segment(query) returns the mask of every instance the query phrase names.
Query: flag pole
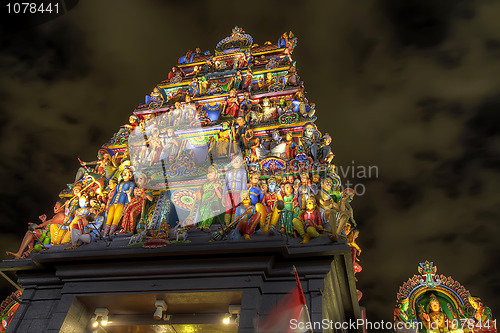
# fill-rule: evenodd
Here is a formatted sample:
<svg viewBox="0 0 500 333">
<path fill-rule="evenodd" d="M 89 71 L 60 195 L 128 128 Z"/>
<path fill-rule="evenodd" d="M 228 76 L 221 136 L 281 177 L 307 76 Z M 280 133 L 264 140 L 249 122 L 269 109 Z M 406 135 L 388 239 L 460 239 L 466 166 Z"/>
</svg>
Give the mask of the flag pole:
<svg viewBox="0 0 500 333">
<path fill-rule="evenodd" d="M 295 275 L 297 286 L 299 290 L 299 294 L 301 299 L 301 301 L 306 311 L 308 321 L 311 322 L 311 320 L 307 305 L 303 291 L 299 277 L 295 265 L 293 265 L 293 271 Z M 313 329 L 311 327 L 311 333 L 313 333 Z"/>
</svg>

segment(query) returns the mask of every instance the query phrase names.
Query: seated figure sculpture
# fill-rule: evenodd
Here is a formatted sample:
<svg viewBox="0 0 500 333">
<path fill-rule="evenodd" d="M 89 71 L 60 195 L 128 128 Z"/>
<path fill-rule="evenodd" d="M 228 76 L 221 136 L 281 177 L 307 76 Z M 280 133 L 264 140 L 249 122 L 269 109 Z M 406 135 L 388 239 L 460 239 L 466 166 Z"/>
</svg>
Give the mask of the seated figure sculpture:
<svg viewBox="0 0 500 333">
<path fill-rule="evenodd" d="M 34 244 L 35 240 L 40 240 L 46 227 L 51 224 L 63 224 L 65 216 L 64 213 L 64 207 L 62 202 L 58 201 L 54 206 L 53 211 L 54 211 L 54 215 L 51 219 L 47 220 L 47 216 L 44 214 L 39 217 L 43 224 L 36 225 L 32 223 L 28 223 L 29 229 L 26 233 L 17 252 L 6 251 L 6 254 L 15 259 L 19 259 L 24 256 L 25 257 L 29 256 L 29 254 L 34 248 Z"/>
<path fill-rule="evenodd" d="M 437 297 L 433 294 L 431 294 L 429 303 L 426 310 L 423 304 L 419 304 L 419 317 L 424 325 L 428 333 L 463 333 L 464 331 L 460 328 L 455 327 L 461 321 L 457 320 L 457 314 L 452 310 L 451 305 L 447 303 L 448 310 L 449 310 L 453 317 L 454 318 L 448 318 L 448 315 L 442 310 L 440 302 Z"/>
</svg>

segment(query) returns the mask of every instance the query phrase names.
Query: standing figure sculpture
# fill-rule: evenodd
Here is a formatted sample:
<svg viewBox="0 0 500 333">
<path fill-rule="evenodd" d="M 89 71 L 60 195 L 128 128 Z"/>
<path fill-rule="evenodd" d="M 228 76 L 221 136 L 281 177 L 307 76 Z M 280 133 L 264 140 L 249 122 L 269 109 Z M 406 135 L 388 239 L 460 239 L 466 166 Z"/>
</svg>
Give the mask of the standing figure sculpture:
<svg viewBox="0 0 500 333">
<path fill-rule="evenodd" d="M 327 177 L 322 180 L 321 188 L 318 192 L 317 197 L 318 206 L 321 213 L 324 224 L 329 224 L 332 211 L 334 207 L 334 203 L 335 203 L 331 194 L 333 184 L 333 180 L 331 177 Z"/>
<path fill-rule="evenodd" d="M 306 209 L 306 205 L 308 198 L 312 198 L 316 195 L 318 191 L 316 186 L 311 183 L 308 172 L 303 171 L 300 175 L 300 185 L 297 190 L 296 192 L 299 205 L 299 206 L 302 211 Z"/>
<path fill-rule="evenodd" d="M 341 233 L 347 221 L 351 221 L 354 227 L 357 225 L 354 219 L 353 214 L 353 210 L 350 204 L 352 201 L 355 194 L 354 189 L 346 188 L 342 193 L 341 199 L 339 203 L 332 202 L 334 208 L 337 212 L 336 217 L 337 230 L 336 231 L 337 235 Z M 333 232 L 335 226 L 331 226 Z"/>
<path fill-rule="evenodd" d="M 160 156 L 160 161 L 164 162 L 165 163 L 171 163 L 175 162 L 177 154 L 177 150 L 179 146 L 179 142 L 175 135 L 174 130 L 171 126 L 167 130 L 167 136 L 164 140 L 164 146 Z"/>
<path fill-rule="evenodd" d="M 279 220 L 280 213 L 283 207 L 282 204 L 280 190 L 275 177 L 268 178 L 267 189 L 262 200 L 262 204 L 264 205 L 266 212 L 266 222 L 263 231 L 268 231 L 272 234 L 276 231 Z M 277 204 L 280 202 L 280 205 Z"/>
<path fill-rule="evenodd" d="M 123 215 L 122 226 L 123 231 L 127 233 L 134 233 L 138 214 L 144 214 L 144 211 L 147 200 L 152 201 L 153 199 L 152 193 L 146 191 L 145 186 L 147 182 L 147 178 L 145 174 L 139 173 L 136 178 L 136 182 L 137 186 L 133 190 L 133 194 L 131 189 L 126 191 L 128 198 L 129 203 L 126 208 Z"/>
<path fill-rule="evenodd" d="M 226 224 L 229 224 L 233 219 L 235 212 L 236 208 L 240 204 L 241 200 L 240 194 L 243 190 L 247 188 L 247 173 L 243 165 L 243 160 L 241 155 L 237 154 L 232 156 L 231 165 L 232 169 L 227 172 L 225 176 L 224 192 L 226 212 L 224 219 Z"/>
<path fill-rule="evenodd" d="M 237 96 L 236 95 L 236 90 L 232 89 L 229 94 L 229 96 L 225 102 L 226 108 L 225 106 L 225 111 L 226 115 L 236 118 L 238 115 L 240 104 Z"/>
<path fill-rule="evenodd" d="M 280 231 L 291 237 L 294 237 L 294 231 L 293 220 L 298 218 L 300 214 L 300 211 L 298 207 L 298 203 L 296 197 L 294 196 L 293 185 L 289 183 L 285 183 L 284 188 L 284 193 L 282 197 L 284 205 L 284 208 L 281 212 L 280 218 L 280 222 L 281 226 Z"/>
<path fill-rule="evenodd" d="M 219 214 L 219 204 L 222 197 L 222 187 L 219 180 L 219 176 L 218 169 L 216 165 L 211 165 L 207 171 L 207 181 L 203 184 L 201 189 L 197 193 L 197 197 L 201 202 L 200 211 L 198 221 L 198 228 L 205 229 L 209 229 L 214 220 L 215 216 Z"/>
<path fill-rule="evenodd" d="M 303 130 L 302 137 L 299 139 L 306 150 L 306 153 L 312 157 L 315 164 L 318 164 L 318 150 L 319 146 L 318 145 L 320 139 L 320 135 L 317 131 L 315 125 L 310 123 L 305 125 Z"/>
<path fill-rule="evenodd" d="M 129 202 L 129 196 L 126 192 L 133 191 L 135 185 L 133 181 L 133 174 L 131 169 L 125 168 L 122 174 L 123 179 L 118 185 L 114 193 L 109 202 L 106 225 L 105 225 L 102 236 L 109 241 L 111 235 L 113 235 L 117 229 L 122 216 L 123 211 L 126 206 Z"/>
</svg>

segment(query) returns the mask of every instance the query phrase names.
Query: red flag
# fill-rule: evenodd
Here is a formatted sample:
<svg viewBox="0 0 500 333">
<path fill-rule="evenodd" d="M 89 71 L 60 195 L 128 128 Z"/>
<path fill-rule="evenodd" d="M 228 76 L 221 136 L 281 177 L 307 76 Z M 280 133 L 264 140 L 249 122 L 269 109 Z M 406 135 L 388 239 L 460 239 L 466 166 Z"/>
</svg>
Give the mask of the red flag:
<svg viewBox="0 0 500 333">
<path fill-rule="evenodd" d="M 259 329 L 258 332 L 263 333 L 296 333 L 310 331 L 310 320 L 301 284 L 296 270 L 294 266 L 294 271 L 297 284 L 294 288 L 281 299 L 264 323 Z"/>
</svg>

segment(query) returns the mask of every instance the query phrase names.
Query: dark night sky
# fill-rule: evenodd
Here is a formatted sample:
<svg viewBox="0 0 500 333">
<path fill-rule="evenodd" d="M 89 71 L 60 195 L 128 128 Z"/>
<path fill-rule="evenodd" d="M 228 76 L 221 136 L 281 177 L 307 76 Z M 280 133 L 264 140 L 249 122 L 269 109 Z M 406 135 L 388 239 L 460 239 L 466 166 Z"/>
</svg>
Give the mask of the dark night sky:
<svg viewBox="0 0 500 333">
<path fill-rule="evenodd" d="M 72 181 L 78 166 L 77 158 L 93 160 L 100 145 L 108 140 L 134 109 L 187 50 L 197 47 L 213 52 L 217 42 L 227 36 L 235 25 L 241 26 L 259 45 L 270 39 L 274 44 L 283 32 L 292 30 L 299 40 L 293 56 L 306 87 L 308 100 L 316 103 L 319 129 L 334 136 L 333 147 L 338 168 L 377 166 L 378 177 L 350 180 L 366 187 L 366 194 L 355 198 L 353 204 L 360 231 L 359 243 L 363 249 L 358 288 L 364 292 L 361 304 L 367 307 L 369 318 L 391 320 L 398 287 L 417 272 L 418 263 L 428 259 L 438 265 L 438 273 L 454 277 L 498 315 L 500 308 L 500 271 L 497 267 L 499 247 L 500 221 L 500 58 L 500 2 L 496 0 L 471 1 L 467 0 L 305 1 L 212 1 L 186 2 L 150 0 L 138 1 L 87 1 L 78 2 L 68 13 L 42 24 L 16 29 L 15 20 L 3 21 L 0 33 L 0 145 L 3 156 L 0 160 L 0 196 L 1 252 L 16 250 L 28 222 L 37 220 L 38 215 L 50 212 L 61 188 Z"/>
</svg>

